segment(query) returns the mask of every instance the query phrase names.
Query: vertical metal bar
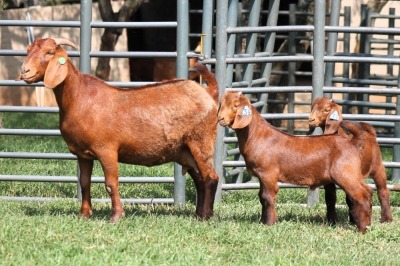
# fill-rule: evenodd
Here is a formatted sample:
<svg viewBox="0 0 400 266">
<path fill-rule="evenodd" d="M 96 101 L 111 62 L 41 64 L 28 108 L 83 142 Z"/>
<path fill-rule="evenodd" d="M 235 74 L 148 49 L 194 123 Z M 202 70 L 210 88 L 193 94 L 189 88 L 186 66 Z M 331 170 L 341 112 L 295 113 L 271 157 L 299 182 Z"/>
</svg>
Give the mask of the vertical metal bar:
<svg viewBox="0 0 400 266">
<path fill-rule="evenodd" d="M 251 0 L 249 6 L 250 11 L 248 19 L 248 26 L 251 27 L 257 27 L 259 24 L 259 20 L 261 8 L 261 0 Z M 250 33 L 247 35 L 246 44 L 246 54 L 248 54 L 253 57 L 254 57 L 256 46 L 258 33 Z M 248 87 L 250 87 L 253 79 L 254 66 L 253 62 L 245 65 L 244 70 L 244 80 L 248 82 Z"/>
<path fill-rule="evenodd" d="M 228 15 L 227 26 L 231 28 L 232 27 L 236 27 L 238 18 L 237 16 L 238 12 L 238 0 L 232 0 L 229 4 L 228 11 Z M 236 43 L 236 39 L 237 35 L 235 34 L 229 34 L 231 35 L 227 36 L 228 40 L 227 45 L 227 58 L 233 58 L 235 53 Z M 226 74 L 226 85 L 227 87 L 231 87 L 233 79 L 233 73 L 234 65 L 230 63 L 227 67 Z"/>
<path fill-rule="evenodd" d="M 324 63 L 325 41 L 325 33 L 324 29 L 325 23 L 325 0 L 316 0 L 315 3 L 314 24 L 313 43 L 313 55 L 314 59 L 312 64 L 312 68 L 313 72 L 312 79 L 313 93 L 312 91 L 313 100 L 318 97 L 321 97 L 323 94 L 324 70 Z"/>
<path fill-rule="evenodd" d="M 296 67 L 296 62 L 289 62 L 288 65 L 288 86 L 295 86 L 296 84 L 296 79 L 295 75 Z M 288 40 L 288 45 L 289 55 L 295 55 L 296 53 L 296 48 L 295 39 L 296 33 L 292 31 L 289 33 Z M 296 4 L 290 4 L 289 7 L 289 25 L 296 25 Z M 294 104 L 295 94 L 293 93 L 288 93 L 288 113 L 294 113 Z M 293 133 L 294 131 L 294 120 L 289 120 L 288 123 L 288 132 Z"/>
<path fill-rule="evenodd" d="M 343 36 L 343 50 L 346 55 L 350 52 L 350 33 L 344 33 Z M 344 26 L 350 26 L 351 24 L 351 8 L 347 5 L 344 9 Z M 343 63 L 343 77 L 346 78 L 350 78 L 350 67 L 349 63 Z M 348 113 L 348 107 L 349 106 L 346 105 L 342 106 L 342 112 L 344 113 Z M 345 100 L 349 100 L 349 93 L 343 93 L 343 99 Z M 347 87 L 350 85 L 346 83 L 342 86 Z"/>
<path fill-rule="evenodd" d="M 203 38 L 203 54 L 206 59 L 208 59 L 211 57 L 212 53 L 213 30 L 214 6 L 214 0 L 204 0 L 203 3 L 202 24 L 202 33 L 205 34 Z"/>
<path fill-rule="evenodd" d="M 313 43 L 313 56 L 314 58 L 312 66 L 313 71 L 312 78 L 312 85 L 313 89 L 312 96 L 313 100 L 323 95 L 324 69 L 324 62 L 325 40 L 325 32 L 324 28 L 325 24 L 325 0 L 316 0 L 315 3 L 314 24 Z M 314 206 L 318 203 L 319 195 L 319 189 L 313 190 L 308 190 L 308 200 L 307 204 L 310 206 Z M 318 134 L 322 134 L 322 128 L 316 128 L 313 133 L 314 135 Z"/>
<path fill-rule="evenodd" d="M 91 63 L 90 56 L 92 31 L 91 33 L 92 10 L 92 0 L 81 0 L 80 19 L 81 24 L 80 31 L 80 71 L 86 73 L 91 73 Z"/>
<path fill-rule="evenodd" d="M 330 24 L 330 26 L 338 26 L 339 22 L 340 14 L 341 0 L 336 0 L 331 2 Z M 333 56 L 335 54 L 336 50 L 338 36 L 338 32 L 329 32 L 328 35 L 327 52 L 326 50 L 327 55 Z M 326 63 L 325 78 L 324 86 L 332 86 L 332 79 L 334 74 L 335 68 L 335 63 Z M 330 98 L 332 97 L 332 93 L 327 93 L 326 96 Z"/>
<path fill-rule="evenodd" d="M 396 144 L 395 144 L 393 148 L 393 161 L 395 162 L 399 162 L 400 160 L 400 145 Z M 393 180 L 396 184 L 400 183 L 400 168 L 393 168 L 392 173 L 392 182 Z M 395 130 L 394 134 L 395 138 L 400 138 L 400 122 L 395 122 Z M 400 95 L 397 95 L 396 104 L 396 114 L 399 115 L 400 113 Z M 399 70 L 397 82 L 397 88 L 400 89 L 400 67 L 399 65 Z"/>
<path fill-rule="evenodd" d="M 91 43 L 92 31 L 91 33 L 92 10 L 92 0 L 81 0 L 80 18 L 80 22 L 81 26 L 80 27 L 80 71 L 86 73 L 91 73 L 91 58 L 90 60 Z M 80 177 L 80 172 L 79 165 L 77 165 L 77 175 L 78 179 L 77 188 L 77 198 L 82 201 L 82 193 L 81 186 L 79 181 Z"/>
<path fill-rule="evenodd" d="M 364 54 L 368 54 L 369 52 L 369 43 L 367 43 L 367 34 L 365 33 L 361 33 L 360 36 L 360 43 L 359 45 L 360 53 Z M 367 5 L 363 4 L 361 6 L 361 26 L 366 27 L 369 25 L 368 22 L 368 14 L 367 16 L 368 10 Z M 367 69 L 368 64 L 366 63 L 359 63 L 358 66 L 358 78 L 361 79 L 366 79 L 367 77 L 366 75 L 368 71 Z M 364 108 L 360 106 L 356 109 L 358 109 L 358 113 L 363 114 L 365 113 L 365 108 Z M 360 94 L 357 95 L 357 100 L 359 101 L 363 101 L 364 99 L 364 95 Z"/>
<path fill-rule="evenodd" d="M 228 11 L 227 27 L 232 28 L 237 26 L 238 22 L 238 9 L 239 0 L 233 0 L 229 2 Z M 227 47 L 226 58 L 233 58 L 236 50 L 236 44 L 241 46 L 241 42 L 237 42 L 237 34 L 231 34 L 226 38 L 228 38 L 227 43 Z M 234 64 L 229 64 L 226 68 L 226 87 L 231 87 L 233 80 Z M 235 176 L 233 180 L 236 183 L 243 183 L 243 175 L 244 167 L 238 167 L 234 169 L 239 171 Z M 234 160 L 239 160 L 243 161 L 244 160 L 241 154 L 235 156 Z M 223 152 L 225 155 L 228 149 L 228 148 L 225 144 Z M 225 170 L 224 172 L 224 178 L 227 177 Z"/>
<path fill-rule="evenodd" d="M 394 35 L 388 35 L 388 41 L 387 55 L 389 56 L 393 56 L 394 54 L 394 44 L 389 41 L 394 41 Z M 389 28 L 394 28 L 395 26 L 395 19 L 393 18 L 395 14 L 395 9 L 393 8 L 389 8 L 389 16 L 393 16 L 388 19 L 388 24 Z M 387 75 L 389 76 L 393 76 L 393 64 L 388 64 L 387 67 Z M 391 103 L 392 101 L 392 96 L 386 96 L 386 103 Z M 386 110 L 385 114 L 389 115 L 391 114 L 391 110 L 387 109 Z"/>
<path fill-rule="evenodd" d="M 227 40 L 227 32 L 226 34 L 228 11 L 228 0 L 217 0 L 216 27 L 216 78 L 218 83 L 220 96 L 224 93 L 226 86 L 226 62 Z M 218 126 L 215 156 L 215 168 L 217 173 L 220 178 L 220 182 L 219 182 L 215 200 L 217 202 L 221 201 L 222 197 L 221 185 L 224 181 L 224 172 L 222 164 L 225 157 L 224 150 L 224 145 L 223 140 L 226 131 L 225 128 Z M 229 0 L 229 4 L 232 4 L 234 0 Z"/>
<path fill-rule="evenodd" d="M 177 24 L 178 22 L 177 31 L 177 78 L 188 78 L 188 64 L 187 53 L 189 49 L 189 6 L 188 1 L 184 0 L 177 0 Z M 176 206 L 185 204 L 185 194 L 186 180 L 182 173 L 182 168 L 179 164 L 175 163 L 174 166 L 174 203 Z"/>
<path fill-rule="evenodd" d="M 266 26 L 276 26 L 277 24 L 279 12 L 280 0 L 276 0 L 272 1 L 269 1 L 268 16 Z M 267 52 L 271 56 L 272 56 L 274 49 L 276 36 L 276 32 L 265 32 L 264 48 L 264 52 Z M 264 86 L 269 86 L 269 82 L 272 70 L 272 63 L 266 63 L 261 66 L 261 77 L 266 79 Z M 267 109 L 267 105 L 266 105 L 268 98 L 268 94 L 264 93 L 260 98 L 260 102 L 261 101 L 265 103 L 260 111 L 262 113 L 266 113 Z"/>
<path fill-rule="evenodd" d="M 242 81 L 243 79 L 243 64 L 236 64 L 234 68 L 235 70 L 235 81 Z M 237 26 L 240 27 L 242 26 L 243 10 L 243 3 L 241 2 L 239 2 L 237 6 L 238 13 L 237 16 Z M 240 34 L 241 35 L 236 35 L 236 46 L 235 50 L 237 54 L 243 53 L 242 52 L 242 35 Z"/>
<path fill-rule="evenodd" d="M 371 54 L 371 50 L 372 42 L 371 44 L 372 35 L 370 34 L 366 34 L 365 37 L 365 43 L 364 41 L 365 48 L 364 53 L 369 55 Z M 364 67 L 362 75 L 363 79 L 369 79 L 370 75 L 370 71 L 371 65 L 370 63 L 364 63 Z M 367 27 L 371 26 L 372 27 L 373 25 L 371 17 L 371 9 L 367 8 L 366 11 L 366 25 Z M 363 101 L 368 103 L 369 101 L 369 94 L 364 94 L 363 93 L 362 98 Z M 368 114 L 370 109 L 366 106 L 361 108 L 362 110 L 362 114 Z"/>
</svg>

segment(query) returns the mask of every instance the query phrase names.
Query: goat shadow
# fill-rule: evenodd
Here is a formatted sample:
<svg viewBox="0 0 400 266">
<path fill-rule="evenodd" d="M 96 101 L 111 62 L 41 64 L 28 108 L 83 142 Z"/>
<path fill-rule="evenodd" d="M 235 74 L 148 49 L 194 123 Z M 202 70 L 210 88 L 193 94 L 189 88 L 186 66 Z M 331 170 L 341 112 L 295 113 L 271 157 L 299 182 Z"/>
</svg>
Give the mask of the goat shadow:
<svg viewBox="0 0 400 266">
<path fill-rule="evenodd" d="M 194 207 L 192 208 L 191 204 L 187 207 L 178 207 L 167 204 L 138 204 L 124 203 L 125 217 L 143 217 L 151 215 L 164 216 L 169 216 L 173 215 L 179 217 L 195 217 L 194 212 Z M 78 218 L 80 209 L 80 201 L 71 202 L 63 206 L 47 206 L 43 208 L 41 204 L 33 205 L 29 205 L 21 206 L 25 215 L 34 217 L 35 216 L 43 216 L 47 215 L 54 216 L 69 216 Z M 98 221 L 103 220 L 109 220 L 112 214 L 111 203 L 95 203 L 93 205 L 93 216 L 89 219 Z"/>
<path fill-rule="evenodd" d="M 195 212 L 195 207 L 193 203 L 189 203 L 185 206 L 179 207 L 168 204 L 139 204 L 123 203 L 125 216 L 130 218 L 151 216 L 168 217 L 172 216 L 192 219 L 196 219 Z M 26 216 L 44 216 L 48 215 L 56 217 L 61 215 L 70 217 L 74 219 L 79 219 L 80 201 L 75 200 L 63 206 L 50 206 L 42 207 L 42 204 L 21 206 Z M 316 212 L 311 209 L 310 211 L 304 211 L 292 209 L 280 212 L 278 208 L 278 224 L 287 222 L 300 223 L 322 226 L 329 226 L 326 219 L 325 214 L 318 211 Z M 225 213 L 216 207 L 214 215 L 210 220 L 212 222 L 234 222 L 252 224 L 260 224 L 260 212 L 256 212 L 243 214 L 239 212 L 231 213 Z M 97 221 L 108 221 L 111 215 L 111 203 L 95 203 L 93 205 L 93 214 L 90 220 Z M 334 227 L 342 228 L 348 230 L 354 229 L 354 225 L 350 224 L 348 218 L 348 210 L 345 208 L 337 208 L 337 223 Z M 303 207 L 295 207 L 298 208 L 305 208 Z"/>
<path fill-rule="evenodd" d="M 306 207 L 297 206 L 289 210 L 285 211 L 279 210 L 278 206 L 277 211 L 278 220 L 277 224 L 284 223 L 299 223 L 315 225 L 320 226 L 326 226 L 342 228 L 348 230 L 354 230 L 354 225 L 349 223 L 348 210 L 347 208 L 336 208 L 337 218 L 336 225 L 329 225 L 326 216 L 326 212 L 313 211 L 312 207 L 309 211 L 301 211 L 301 208 L 308 208 Z M 222 222 L 224 221 L 245 223 L 249 224 L 261 224 L 260 220 L 261 216 L 260 212 L 249 213 L 243 214 L 237 212 L 230 214 L 224 214 L 220 215 L 217 209 L 216 214 L 217 219 Z"/>
</svg>

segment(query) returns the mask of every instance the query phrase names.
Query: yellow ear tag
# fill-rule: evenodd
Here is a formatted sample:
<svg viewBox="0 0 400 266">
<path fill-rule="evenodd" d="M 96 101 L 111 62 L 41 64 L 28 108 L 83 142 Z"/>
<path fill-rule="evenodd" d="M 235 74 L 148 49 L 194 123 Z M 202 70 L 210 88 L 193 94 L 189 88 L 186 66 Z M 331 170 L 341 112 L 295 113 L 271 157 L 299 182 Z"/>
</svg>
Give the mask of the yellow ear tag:
<svg viewBox="0 0 400 266">
<path fill-rule="evenodd" d="M 64 65 L 66 63 L 66 59 L 64 57 L 60 57 L 58 60 L 58 62 L 62 65 Z"/>
</svg>

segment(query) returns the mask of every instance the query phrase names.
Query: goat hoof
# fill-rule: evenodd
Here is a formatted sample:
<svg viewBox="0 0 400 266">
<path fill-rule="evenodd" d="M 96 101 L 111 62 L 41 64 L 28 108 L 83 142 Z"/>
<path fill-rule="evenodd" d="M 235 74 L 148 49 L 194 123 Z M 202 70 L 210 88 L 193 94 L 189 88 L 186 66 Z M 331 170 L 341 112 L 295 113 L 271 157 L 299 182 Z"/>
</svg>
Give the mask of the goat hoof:
<svg viewBox="0 0 400 266">
<path fill-rule="evenodd" d="M 205 210 L 207 211 L 196 211 L 196 215 L 197 219 L 202 220 L 206 220 L 210 219 L 213 215 L 213 211 L 209 211 Z"/>
<path fill-rule="evenodd" d="M 389 223 L 393 221 L 393 218 L 391 217 L 382 217 L 380 220 L 381 223 Z"/>
<path fill-rule="evenodd" d="M 79 214 L 79 218 L 90 219 L 92 215 L 92 211 L 91 210 L 89 211 L 81 211 Z"/>
<path fill-rule="evenodd" d="M 121 213 L 116 213 L 111 216 L 110 221 L 111 223 L 115 223 L 121 218 L 125 216 L 125 213 L 123 212 Z"/>
</svg>

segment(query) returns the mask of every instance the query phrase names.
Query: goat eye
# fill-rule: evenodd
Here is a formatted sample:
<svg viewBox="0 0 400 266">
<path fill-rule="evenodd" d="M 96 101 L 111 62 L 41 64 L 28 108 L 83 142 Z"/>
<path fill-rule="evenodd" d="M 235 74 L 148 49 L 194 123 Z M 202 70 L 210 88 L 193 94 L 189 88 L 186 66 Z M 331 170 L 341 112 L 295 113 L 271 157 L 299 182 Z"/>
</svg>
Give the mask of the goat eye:
<svg viewBox="0 0 400 266">
<path fill-rule="evenodd" d="M 56 50 L 49 50 L 47 54 L 50 55 L 54 55 L 55 51 Z"/>
</svg>

